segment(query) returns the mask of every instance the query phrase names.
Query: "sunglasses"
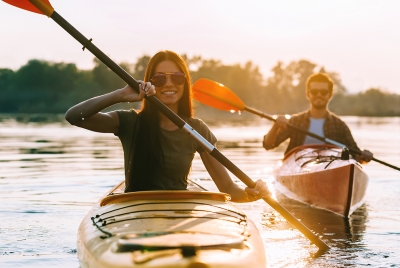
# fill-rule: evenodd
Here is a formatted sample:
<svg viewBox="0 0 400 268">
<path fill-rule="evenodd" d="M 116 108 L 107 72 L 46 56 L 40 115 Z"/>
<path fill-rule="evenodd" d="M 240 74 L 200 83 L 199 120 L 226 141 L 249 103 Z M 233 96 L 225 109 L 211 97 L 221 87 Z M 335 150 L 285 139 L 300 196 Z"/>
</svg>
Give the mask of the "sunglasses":
<svg viewBox="0 0 400 268">
<path fill-rule="evenodd" d="M 176 72 L 172 73 L 158 73 L 154 75 L 151 79 L 151 83 L 156 87 L 161 87 L 166 83 L 167 79 L 167 77 L 170 77 L 171 81 L 175 84 L 178 85 L 182 85 L 184 84 L 186 80 L 186 76 L 183 73 L 179 72 Z"/>
<path fill-rule="evenodd" d="M 318 95 L 319 92 L 322 96 L 325 96 L 329 94 L 329 90 L 323 89 L 312 89 L 308 91 L 312 94 L 311 95 L 315 96 Z"/>
</svg>

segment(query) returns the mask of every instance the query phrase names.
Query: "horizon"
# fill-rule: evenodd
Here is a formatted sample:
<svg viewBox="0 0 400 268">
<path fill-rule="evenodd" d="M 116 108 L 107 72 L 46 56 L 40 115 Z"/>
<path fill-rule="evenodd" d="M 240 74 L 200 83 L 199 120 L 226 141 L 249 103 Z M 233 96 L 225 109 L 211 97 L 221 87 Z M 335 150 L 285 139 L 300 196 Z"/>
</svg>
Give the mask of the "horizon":
<svg viewBox="0 0 400 268">
<path fill-rule="evenodd" d="M 271 76 L 271 70 L 280 60 L 285 66 L 292 61 L 304 59 L 323 67 L 326 71 L 338 73 L 349 93 L 357 93 L 372 88 L 378 88 L 383 91 L 400 94 L 400 78 L 397 74 L 397 66 L 400 62 L 400 28 L 400 19 L 397 15 L 400 11 L 400 1 L 353 1 L 349 3 L 344 1 L 283 1 L 271 3 L 252 1 L 244 5 L 239 1 L 205 1 L 196 3 L 179 0 L 167 3 L 163 1 L 140 2 L 123 0 L 116 5 L 114 1 L 68 1 L 52 0 L 51 3 L 57 12 L 89 39 L 93 37 L 93 43 L 113 60 L 118 63 L 124 62 L 135 63 L 138 58 L 144 55 L 152 55 L 161 49 L 169 49 L 190 56 L 200 56 L 204 59 L 218 60 L 227 65 L 238 64 L 243 65 L 249 61 L 258 66 L 264 80 Z M 14 25 L 0 28 L 0 37 L 3 41 L 0 52 L 0 68 L 18 69 L 32 59 L 56 62 L 74 63 L 80 69 L 93 69 L 93 56 L 89 51 L 82 52 L 82 46 L 55 23 L 45 16 L 21 10 L 3 2 L 0 11 L 0 20 L 3 25 Z"/>
</svg>

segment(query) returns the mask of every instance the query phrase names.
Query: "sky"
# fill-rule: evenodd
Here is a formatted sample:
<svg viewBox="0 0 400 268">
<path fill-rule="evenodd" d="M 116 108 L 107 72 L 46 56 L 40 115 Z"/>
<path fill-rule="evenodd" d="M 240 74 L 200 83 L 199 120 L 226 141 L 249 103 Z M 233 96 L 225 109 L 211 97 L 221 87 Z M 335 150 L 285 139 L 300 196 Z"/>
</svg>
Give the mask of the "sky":
<svg viewBox="0 0 400 268">
<path fill-rule="evenodd" d="M 265 79 L 271 75 L 271 69 L 280 61 L 286 65 L 293 61 L 304 59 L 324 67 L 327 71 L 339 73 L 343 83 L 350 93 L 357 93 L 373 87 L 400 95 L 400 1 L 392 0 L 379 1 L 365 0 L 342 1 L 290 0 L 271 1 L 267 0 L 201 0 L 196 1 L 180 0 L 163 1 L 159 0 L 117 0 L 52 0 L 51 2 L 56 11 L 85 36 L 93 39 L 94 44 L 117 63 L 124 62 L 135 63 L 138 58 L 146 54 L 151 56 L 160 50 L 167 49 L 190 56 L 199 55 L 206 59 L 220 60 L 224 64 L 244 64 L 249 61 L 258 66 Z M 0 68 L 9 68 L 16 70 L 31 59 L 74 63 L 81 69 L 89 69 L 93 67 L 93 55 L 88 51 L 82 51 L 82 46 L 51 19 L 45 16 L 25 11 L 0 2 Z"/>
</svg>

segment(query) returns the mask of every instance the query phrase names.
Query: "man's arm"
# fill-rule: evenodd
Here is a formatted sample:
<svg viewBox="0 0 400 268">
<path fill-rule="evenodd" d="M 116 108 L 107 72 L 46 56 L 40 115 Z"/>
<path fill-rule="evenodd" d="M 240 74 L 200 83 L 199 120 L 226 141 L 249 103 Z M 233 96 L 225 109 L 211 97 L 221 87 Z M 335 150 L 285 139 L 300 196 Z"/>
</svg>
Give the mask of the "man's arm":
<svg viewBox="0 0 400 268">
<path fill-rule="evenodd" d="M 264 136 L 263 141 L 263 146 L 267 151 L 276 147 L 276 142 L 278 135 L 278 133 L 282 130 L 287 130 L 287 125 L 286 125 L 288 121 L 285 116 L 278 116 L 278 117 L 267 134 Z"/>
<path fill-rule="evenodd" d="M 199 154 L 206 168 L 217 187 L 219 191 L 227 193 L 232 197 L 231 201 L 236 202 L 250 202 L 255 201 L 263 197 L 271 195 L 266 183 L 260 179 L 256 181 L 254 188 L 247 187 L 244 189 L 240 187 L 240 186 L 233 182 L 225 167 L 217 160 L 207 152 L 205 150 Z"/>
<path fill-rule="evenodd" d="M 361 150 L 357 145 L 348 126 L 343 122 L 344 126 L 343 127 L 344 139 L 343 143 L 351 148 L 357 149 L 360 150 L 361 152 L 361 154 L 353 154 L 354 159 L 361 163 L 366 163 L 371 161 L 373 157 L 373 155 L 370 151 L 366 150 L 361 151 Z"/>
</svg>

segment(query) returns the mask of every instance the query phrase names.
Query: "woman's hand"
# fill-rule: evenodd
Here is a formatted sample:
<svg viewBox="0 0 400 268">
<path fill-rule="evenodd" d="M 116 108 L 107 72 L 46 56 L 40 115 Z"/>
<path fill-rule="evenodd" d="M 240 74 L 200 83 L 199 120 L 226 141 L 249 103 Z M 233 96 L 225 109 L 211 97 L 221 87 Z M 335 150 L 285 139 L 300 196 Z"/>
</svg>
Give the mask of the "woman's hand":
<svg viewBox="0 0 400 268">
<path fill-rule="evenodd" d="M 120 89 L 120 92 L 122 96 L 124 102 L 135 102 L 143 100 L 145 96 L 145 95 L 150 96 L 155 95 L 156 91 L 155 92 L 155 88 L 150 82 L 146 82 L 139 80 L 138 79 L 139 87 L 139 93 L 138 93 L 128 85 L 127 84 L 124 88 Z"/>
<path fill-rule="evenodd" d="M 254 188 L 245 187 L 245 191 L 247 195 L 247 198 L 249 202 L 255 201 L 263 197 L 265 197 L 271 195 L 271 193 L 269 190 L 267 185 L 263 180 L 259 179 L 260 180 L 257 180 Z"/>
</svg>

